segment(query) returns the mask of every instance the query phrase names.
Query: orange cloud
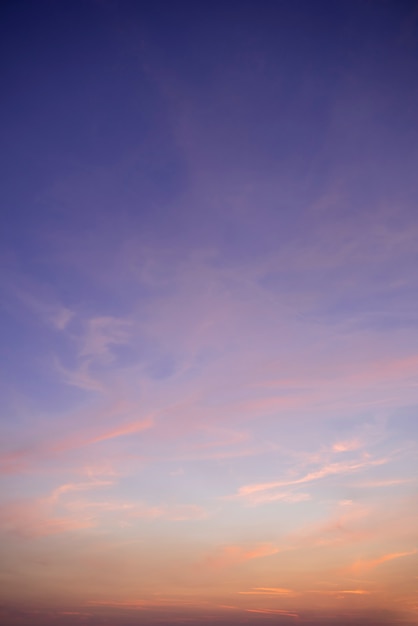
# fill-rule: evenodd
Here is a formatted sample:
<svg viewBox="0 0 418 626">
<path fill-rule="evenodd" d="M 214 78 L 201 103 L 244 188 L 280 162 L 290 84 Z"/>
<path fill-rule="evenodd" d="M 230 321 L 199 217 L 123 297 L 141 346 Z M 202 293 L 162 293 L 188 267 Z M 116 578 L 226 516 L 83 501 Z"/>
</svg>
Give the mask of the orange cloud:
<svg viewBox="0 0 418 626">
<path fill-rule="evenodd" d="M 250 549 L 235 545 L 224 547 L 214 555 L 208 558 L 207 562 L 211 567 L 218 568 L 228 567 L 250 560 L 267 556 L 270 556 L 279 553 L 282 549 L 270 543 L 258 544 L 256 547 Z"/>
<path fill-rule="evenodd" d="M 386 562 L 397 559 L 417 554 L 418 550 L 415 549 L 410 551 L 395 553 L 390 553 L 382 556 L 376 559 L 366 560 L 362 560 L 358 561 L 351 565 L 350 570 L 355 572 L 362 571 L 367 571 L 373 569 L 378 566 Z"/>
<path fill-rule="evenodd" d="M 32 538 L 51 535 L 95 527 L 95 521 L 89 516 L 77 517 L 59 517 L 51 516 L 48 510 L 39 502 L 23 502 L 21 503 L 13 503 L 3 506 L 0 512 L 0 527 L 2 531 L 14 533 L 23 537 Z"/>
<path fill-rule="evenodd" d="M 292 617 L 297 618 L 299 618 L 299 614 L 297 613 L 284 610 L 274 609 L 245 609 L 245 611 L 253 613 L 267 614 L 270 615 L 280 615 Z"/>
<path fill-rule="evenodd" d="M 132 601 L 112 601 L 92 600 L 87 602 L 88 605 L 95 606 L 112 607 L 117 608 L 138 609 L 142 609 L 151 606 L 156 604 L 145 601 L 138 600 Z"/>
<path fill-rule="evenodd" d="M 237 593 L 244 595 L 259 595 L 278 596 L 295 595 L 295 592 L 293 590 L 285 588 L 256 587 L 249 591 L 241 591 Z"/>
<path fill-rule="evenodd" d="M 362 445 L 360 441 L 356 439 L 353 440 L 336 442 L 333 446 L 333 450 L 336 452 L 344 452 L 358 450 Z"/>
<path fill-rule="evenodd" d="M 366 590 L 360 589 L 356 589 L 352 590 L 334 590 L 330 591 L 324 590 L 310 590 L 305 593 L 312 593 L 322 595 L 347 595 L 345 594 L 352 595 L 370 595 L 371 593 L 372 592 Z"/>
</svg>

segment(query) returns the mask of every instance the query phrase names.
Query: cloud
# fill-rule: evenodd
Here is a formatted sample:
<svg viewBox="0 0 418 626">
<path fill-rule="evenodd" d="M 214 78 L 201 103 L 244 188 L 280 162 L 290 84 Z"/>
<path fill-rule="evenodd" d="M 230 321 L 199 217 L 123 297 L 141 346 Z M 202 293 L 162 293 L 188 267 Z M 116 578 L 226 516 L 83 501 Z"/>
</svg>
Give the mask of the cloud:
<svg viewBox="0 0 418 626">
<path fill-rule="evenodd" d="M 129 512 L 129 519 L 140 518 L 149 518 L 154 519 L 159 518 L 174 521 L 187 521 L 202 520 L 208 518 L 208 513 L 204 508 L 197 505 L 168 505 L 150 506 L 142 504 L 135 504 Z"/>
<path fill-rule="evenodd" d="M 200 520 L 206 519 L 208 515 L 207 511 L 203 507 L 196 505 L 179 505 L 177 506 L 173 506 L 163 509 L 163 517 L 175 521 Z"/>
<path fill-rule="evenodd" d="M 138 433 L 148 429 L 152 427 L 154 422 L 152 417 L 150 417 L 145 419 L 131 422 L 127 424 L 114 429 L 104 433 L 96 437 L 91 439 L 88 443 L 95 443 L 124 436 Z"/>
<path fill-rule="evenodd" d="M 268 587 L 256 587 L 249 591 L 239 591 L 238 593 L 242 595 L 258 595 L 279 596 L 291 596 L 295 595 L 295 591 L 291 589 L 284 588 Z"/>
<path fill-rule="evenodd" d="M 104 607 L 123 608 L 136 610 L 141 609 L 152 606 L 158 605 L 157 603 L 153 603 L 148 601 L 139 600 L 129 601 L 123 601 L 101 600 L 91 600 L 86 603 L 92 606 Z"/>
<path fill-rule="evenodd" d="M 228 567 L 251 560 L 273 555 L 282 551 L 282 549 L 271 543 L 262 543 L 250 548 L 236 545 L 225 546 L 206 559 L 206 563 L 211 567 L 216 568 L 221 568 Z"/>
<path fill-rule="evenodd" d="M 315 471 L 309 473 L 297 479 L 275 481 L 264 483 L 258 483 L 245 485 L 238 489 L 238 493 L 230 497 L 241 498 L 253 497 L 253 494 L 264 492 L 280 487 L 302 484 L 312 482 L 330 476 L 342 475 L 361 470 L 367 468 L 380 465 L 387 463 L 387 458 L 373 460 L 369 459 L 357 461 L 349 462 L 331 463 L 326 465 Z"/>
<path fill-rule="evenodd" d="M 112 521 L 120 526 L 131 526 L 137 519 L 150 520 L 160 519 L 174 522 L 193 521 L 199 521 L 208 518 L 208 513 L 204 508 L 194 504 L 171 504 L 151 505 L 143 502 L 114 500 L 100 501 L 72 498 L 73 494 L 90 490 L 114 485 L 114 481 L 94 481 L 83 483 L 66 483 L 53 490 L 50 496 L 43 498 L 5 503 L 0 509 L 0 528 L 3 532 L 17 534 L 23 537 L 31 538 L 69 532 L 89 528 L 98 527 L 105 519 L 108 514 L 116 514 Z"/>
<path fill-rule="evenodd" d="M 48 440 L 48 433 L 42 441 L 37 441 L 20 449 L 0 455 L 0 474 L 10 474 L 26 471 L 35 465 L 64 453 L 70 453 L 75 450 L 94 445 L 107 441 L 127 436 L 132 436 L 154 427 L 154 414 L 149 414 L 141 418 L 128 421 L 127 418 L 137 411 L 136 405 L 127 403 L 123 400 L 116 400 L 99 409 L 93 410 L 85 410 L 78 413 L 73 413 L 66 423 L 71 428 L 66 436 Z M 94 463 L 108 463 L 108 458 L 95 458 Z M 78 432 L 75 424 L 79 424 Z M 91 462 L 90 456 L 87 462 Z M 97 452 L 99 457 L 101 453 Z"/>
<path fill-rule="evenodd" d="M 208 518 L 208 513 L 203 507 L 193 504 L 164 504 L 152 505 L 136 500 L 127 500 L 111 499 L 103 501 L 94 501 L 83 499 L 67 499 L 62 504 L 68 512 L 80 514 L 86 514 L 90 517 L 94 516 L 98 524 L 102 515 L 109 513 L 117 513 L 116 523 L 128 526 L 133 524 L 136 519 L 152 520 L 157 519 L 172 521 L 198 521 Z M 53 492 L 53 495 L 45 501 L 51 503 L 58 501 L 57 500 L 56 492 L 63 493 L 69 493 L 75 491 L 83 491 L 94 487 L 93 482 L 90 487 L 86 484 L 74 485 L 64 485 Z M 107 484 L 103 481 L 102 483 L 97 483 L 98 486 Z"/>
<path fill-rule="evenodd" d="M 309 590 L 304 593 L 309 593 L 323 595 L 332 595 L 330 596 L 337 595 L 335 596 L 344 595 L 369 595 L 373 592 L 367 590 L 359 589 L 354 589 L 350 590 Z"/>
<path fill-rule="evenodd" d="M 247 495 L 246 500 L 247 504 L 251 506 L 256 506 L 272 502 L 276 502 L 279 501 L 289 503 L 296 503 L 305 502 L 312 499 L 311 495 L 307 493 L 297 493 L 289 491 L 287 492 L 266 492 L 264 491 L 260 493 L 252 493 Z"/>
<path fill-rule="evenodd" d="M 159 597 L 154 599 L 143 599 L 121 600 L 90 600 L 85 603 L 89 606 L 107 607 L 136 610 L 140 610 L 150 608 L 190 607 L 199 607 L 203 605 L 206 609 L 208 602 L 190 601 L 186 599 L 171 597 Z M 224 608 L 237 608 L 235 607 L 221 607 Z"/>
<path fill-rule="evenodd" d="M 55 367 L 57 372 L 65 383 L 72 386 L 89 391 L 103 392 L 105 389 L 104 384 L 95 378 L 93 376 L 90 371 L 90 361 L 83 361 L 78 367 L 72 370 L 66 368 L 55 358 Z"/>
<path fill-rule="evenodd" d="M 0 475 L 4 475 L 16 473 L 26 469 L 28 461 L 28 450 L 19 450 L 17 451 L 8 453 L 0 455 Z"/>
<path fill-rule="evenodd" d="M 110 355 L 110 348 L 114 345 L 121 345 L 125 344 L 129 341 L 131 322 L 125 319 L 108 316 L 94 317 L 88 320 L 86 331 L 82 339 L 82 345 L 79 353 L 81 357 L 87 357 L 95 359 L 108 359 Z"/>
<path fill-rule="evenodd" d="M 361 560 L 357 561 L 351 565 L 349 569 L 354 572 L 368 571 L 386 562 L 405 557 L 414 555 L 418 553 L 418 549 L 414 549 L 409 551 L 394 553 L 389 553 L 375 559 L 365 560 Z"/>
<path fill-rule="evenodd" d="M 358 450 L 361 446 L 362 448 L 362 443 L 357 439 L 351 439 L 353 440 L 342 441 L 338 442 L 333 445 L 333 450 L 336 452 L 345 452 Z"/>
<path fill-rule="evenodd" d="M 110 486 L 115 484 L 115 481 L 100 481 L 98 480 L 81 483 L 70 483 L 64 484 L 54 489 L 52 493 L 47 500 L 48 502 L 57 502 L 61 495 L 71 492 L 78 491 L 84 491 L 93 489 L 97 487 Z"/>
<path fill-rule="evenodd" d="M 153 427 L 153 417 L 151 416 L 143 419 L 130 422 L 111 429 L 102 431 L 100 434 L 94 435 L 88 432 L 84 433 L 48 444 L 43 449 L 46 454 L 51 453 L 63 452 L 95 444 L 104 441 L 138 433 Z"/>
<path fill-rule="evenodd" d="M 281 540 L 281 545 L 286 547 L 285 550 L 299 551 L 304 552 L 308 549 L 318 547 L 325 550 L 329 547 L 332 551 L 338 546 L 345 547 L 343 546 L 365 541 L 376 534 L 370 518 L 371 509 L 354 504 L 350 506 L 337 507 L 337 511 L 323 520 L 300 528 L 285 535 Z"/>
<path fill-rule="evenodd" d="M 55 357 L 55 368 L 62 377 L 65 383 L 89 391 L 96 391 L 103 392 L 106 388 L 104 382 L 97 379 L 90 371 L 95 364 L 110 365 L 114 359 L 111 347 L 128 344 L 131 336 L 132 324 L 130 320 L 108 316 L 102 316 L 86 320 L 84 332 L 77 337 L 79 348 L 76 356 L 77 364 L 73 369 L 65 368 L 59 360 Z M 65 317 L 63 312 L 58 323 L 62 323 Z"/>
<path fill-rule="evenodd" d="M 79 517 L 69 516 L 65 517 L 61 516 L 54 516 L 51 512 L 50 508 L 45 502 L 39 501 L 22 501 L 3 505 L 0 510 L 0 527 L 3 532 L 16 534 L 22 537 L 29 538 L 34 538 L 76 531 L 94 527 L 96 524 L 95 520 L 90 516 L 83 516 Z"/>
<path fill-rule="evenodd" d="M 57 301 L 48 290 L 37 288 L 33 285 L 29 285 L 25 280 L 25 288 L 12 287 L 12 291 L 19 301 L 29 310 L 40 318 L 46 324 L 51 326 L 57 330 L 64 331 L 69 323 L 75 317 L 75 312 Z"/>
<path fill-rule="evenodd" d="M 75 313 L 68 308 L 62 307 L 55 311 L 50 314 L 51 321 L 55 328 L 59 330 L 64 330 L 73 317 L 74 317 Z"/>
<path fill-rule="evenodd" d="M 263 614 L 270 615 L 278 615 L 287 616 L 295 618 L 299 618 L 299 614 L 295 612 L 288 611 L 279 609 L 252 609 L 246 608 L 245 611 L 247 612 Z"/>
<path fill-rule="evenodd" d="M 412 478 L 403 478 L 399 479 L 388 479 L 367 481 L 355 483 L 354 482 L 353 486 L 361 488 L 374 488 L 395 486 L 399 485 L 412 483 L 417 481 L 418 479 Z"/>
</svg>

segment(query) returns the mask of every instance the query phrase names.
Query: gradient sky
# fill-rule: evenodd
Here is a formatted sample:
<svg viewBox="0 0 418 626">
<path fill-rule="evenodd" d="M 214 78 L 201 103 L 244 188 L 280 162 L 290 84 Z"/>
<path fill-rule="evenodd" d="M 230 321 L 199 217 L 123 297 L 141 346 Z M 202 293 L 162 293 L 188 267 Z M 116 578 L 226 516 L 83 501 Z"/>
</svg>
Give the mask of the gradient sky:
<svg viewBox="0 0 418 626">
<path fill-rule="evenodd" d="M 255 625 L 374 626 L 418 623 L 418 10 L 416 2 L 375 0 L 207 1 L 17 0 L 3 2 L 1 12 L 2 132 L 0 266 L 0 416 L 0 621 L 3 626 Z"/>
</svg>

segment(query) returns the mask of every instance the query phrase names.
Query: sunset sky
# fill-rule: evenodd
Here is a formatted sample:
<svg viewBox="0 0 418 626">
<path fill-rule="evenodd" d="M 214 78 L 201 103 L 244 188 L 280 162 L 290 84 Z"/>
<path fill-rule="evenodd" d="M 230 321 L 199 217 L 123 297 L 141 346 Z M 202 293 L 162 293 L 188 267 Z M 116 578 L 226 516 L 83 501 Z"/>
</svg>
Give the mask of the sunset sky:
<svg viewBox="0 0 418 626">
<path fill-rule="evenodd" d="M 242 626 L 377 626 L 418 623 L 418 5 L 406 0 L 148 0 L 6 0 L 0 9 L 2 162 L 0 252 L 0 626 Z"/>
</svg>

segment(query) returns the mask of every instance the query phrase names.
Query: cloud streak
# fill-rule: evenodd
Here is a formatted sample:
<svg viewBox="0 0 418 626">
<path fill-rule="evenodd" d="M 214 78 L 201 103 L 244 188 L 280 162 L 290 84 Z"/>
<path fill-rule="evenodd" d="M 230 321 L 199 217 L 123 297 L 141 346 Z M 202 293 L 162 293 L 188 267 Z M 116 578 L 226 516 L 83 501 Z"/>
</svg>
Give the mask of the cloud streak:
<svg viewBox="0 0 418 626">
<path fill-rule="evenodd" d="M 240 487 L 237 494 L 230 497 L 241 498 L 253 498 L 255 494 L 268 492 L 274 489 L 314 482 L 332 476 L 346 475 L 366 469 L 382 465 L 389 461 L 385 458 L 379 459 L 369 459 L 350 462 L 339 462 L 327 464 L 315 471 L 310 472 L 299 478 L 293 479 L 250 484 Z"/>
<path fill-rule="evenodd" d="M 352 572 L 359 572 L 368 571 L 373 569 L 387 562 L 398 559 L 414 555 L 418 553 L 417 548 L 412 550 L 403 552 L 398 552 L 385 554 L 380 557 L 373 559 L 356 561 L 350 568 Z"/>
</svg>

